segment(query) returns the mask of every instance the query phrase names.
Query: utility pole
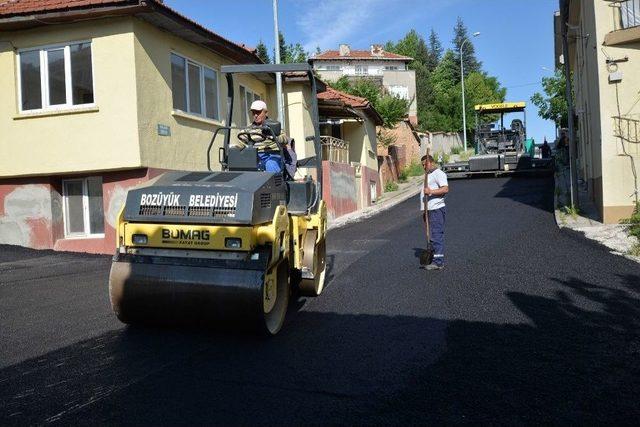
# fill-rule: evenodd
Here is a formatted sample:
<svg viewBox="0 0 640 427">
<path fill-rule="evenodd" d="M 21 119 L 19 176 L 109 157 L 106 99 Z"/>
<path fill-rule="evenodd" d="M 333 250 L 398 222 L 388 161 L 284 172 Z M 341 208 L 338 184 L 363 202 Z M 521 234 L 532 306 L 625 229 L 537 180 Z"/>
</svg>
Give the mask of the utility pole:
<svg viewBox="0 0 640 427">
<path fill-rule="evenodd" d="M 464 151 L 467 152 L 467 139 L 466 116 L 465 88 L 464 83 L 464 71 L 463 54 L 463 50 L 464 46 L 469 39 L 470 38 L 466 38 L 462 43 L 460 47 L 460 61 L 461 75 L 462 97 L 462 104 L 463 126 L 463 133 Z M 478 37 L 481 33 L 479 32 L 473 33 L 473 37 Z"/>
<path fill-rule="evenodd" d="M 276 75 L 276 92 L 278 115 L 279 120 L 284 128 L 286 126 L 285 122 L 284 103 L 284 97 L 282 83 L 282 75 L 279 71 Z M 273 0 L 274 29 L 275 43 L 275 56 L 274 60 L 275 64 L 281 64 L 280 51 L 279 27 L 278 25 L 278 0 Z"/>
<path fill-rule="evenodd" d="M 565 89 L 565 96 L 567 100 L 568 110 L 568 134 L 570 173 L 570 197 L 571 207 L 575 208 L 579 207 L 579 202 L 577 184 L 577 174 L 576 155 L 574 117 L 574 111 L 571 87 L 572 84 L 569 60 L 568 37 L 568 9 L 569 5 L 567 0 L 560 0 L 561 25 L 562 29 L 562 41 L 565 78 L 566 82 Z"/>
</svg>

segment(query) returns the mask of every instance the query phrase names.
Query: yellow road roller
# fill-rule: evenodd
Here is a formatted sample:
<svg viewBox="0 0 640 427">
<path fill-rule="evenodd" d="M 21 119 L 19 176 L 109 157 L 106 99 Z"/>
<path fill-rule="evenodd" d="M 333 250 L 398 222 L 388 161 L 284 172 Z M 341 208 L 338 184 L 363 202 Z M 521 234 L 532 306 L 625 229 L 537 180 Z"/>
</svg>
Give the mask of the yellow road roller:
<svg viewBox="0 0 640 427">
<path fill-rule="evenodd" d="M 118 218 L 117 245 L 109 277 L 109 289 L 112 308 L 118 318 L 124 323 L 185 323 L 226 328 L 245 327 L 275 335 L 282 328 L 292 292 L 313 298 L 321 294 L 325 282 L 327 210 L 322 195 L 321 152 L 317 100 L 312 96 L 311 111 L 314 133 L 306 138 L 314 144 L 315 155 L 297 162 L 300 169 L 310 171 L 303 179 L 293 180 L 285 170 L 273 172 L 266 171 L 259 160 L 267 148 L 285 159 L 284 147 L 276 142 L 281 132 L 279 123 L 271 120 L 259 129 L 218 128 L 213 135 L 207 153 L 208 171 L 171 171 L 130 190 Z M 309 64 L 224 65 L 221 70 L 226 78 L 229 97 L 226 123 L 231 125 L 234 100 L 234 74 L 243 73 L 272 75 L 277 72 L 306 72 L 311 83 L 312 94 L 316 94 L 316 81 Z M 224 142 L 218 154 L 221 171 L 211 169 L 211 150 L 218 133 L 224 134 Z"/>
</svg>

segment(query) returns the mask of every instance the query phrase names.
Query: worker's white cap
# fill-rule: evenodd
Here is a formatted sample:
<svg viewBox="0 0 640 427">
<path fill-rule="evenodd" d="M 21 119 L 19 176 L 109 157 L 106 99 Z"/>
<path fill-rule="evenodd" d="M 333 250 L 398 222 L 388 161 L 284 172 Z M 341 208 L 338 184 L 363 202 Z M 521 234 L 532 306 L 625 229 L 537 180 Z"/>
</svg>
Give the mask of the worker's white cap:
<svg viewBox="0 0 640 427">
<path fill-rule="evenodd" d="M 260 111 L 267 110 L 267 106 L 265 102 L 261 100 L 257 100 L 253 101 L 250 107 L 250 110 L 253 111 Z"/>
</svg>

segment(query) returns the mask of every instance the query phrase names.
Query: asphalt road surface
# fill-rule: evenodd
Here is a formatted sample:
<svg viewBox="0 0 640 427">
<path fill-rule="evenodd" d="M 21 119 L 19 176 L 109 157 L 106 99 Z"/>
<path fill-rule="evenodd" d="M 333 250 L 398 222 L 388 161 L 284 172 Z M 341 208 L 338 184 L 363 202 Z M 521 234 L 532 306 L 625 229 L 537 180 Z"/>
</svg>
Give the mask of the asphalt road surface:
<svg viewBox="0 0 640 427">
<path fill-rule="evenodd" d="M 231 424 L 423 424 L 427 423 L 544 424 L 637 423 L 640 415 L 640 274 L 638 265 L 555 225 L 551 210 L 553 183 L 548 179 L 498 179 L 453 181 L 448 201 L 446 270 L 431 272 L 418 269 L 418 253 L 425 243 L 414 199 L 363 222 L 330 232 L 328 286 L 322 297 L 312 300 L 300 299 L 292 305 L 283 331 L 272 339 L 218 332 L 124 327 L 111 315 L 107 293 L 109 257 L 33 251 L 11 247 L 0 247 L 0 424 L 137 424 L 156 425 Z"/>
</svg>

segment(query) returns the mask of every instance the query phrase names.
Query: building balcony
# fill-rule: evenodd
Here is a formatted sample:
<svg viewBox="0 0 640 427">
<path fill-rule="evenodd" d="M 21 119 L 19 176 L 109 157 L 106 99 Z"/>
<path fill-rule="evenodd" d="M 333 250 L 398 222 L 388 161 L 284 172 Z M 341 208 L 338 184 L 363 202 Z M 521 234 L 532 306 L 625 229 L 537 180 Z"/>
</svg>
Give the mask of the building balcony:
<svg viewBox="0 0 640 427">
<path fill-rule="evenodd" d="M 619 138 L 626 142 L 634 144 L 640 143 L 640 120 L 626 116 L 613 116 L 614 128 L 614 133 L 615 137 Z"/>
<path fill-rule="evenodd" d="M 322 159 L 326 161 L 349 164 L 349 144 L 347 141 L 331 136 L 322 136 L 320 137 L 322 148 Z"/>
<path fill-rule="evenodd" d="M 610 5 L 613 13 L 614 31 L 609 32 L 605 37 L 605 45 L 610 46 L 623 45 L 640 41 L 640 0 L 606 0 Z"/>
</svg>

